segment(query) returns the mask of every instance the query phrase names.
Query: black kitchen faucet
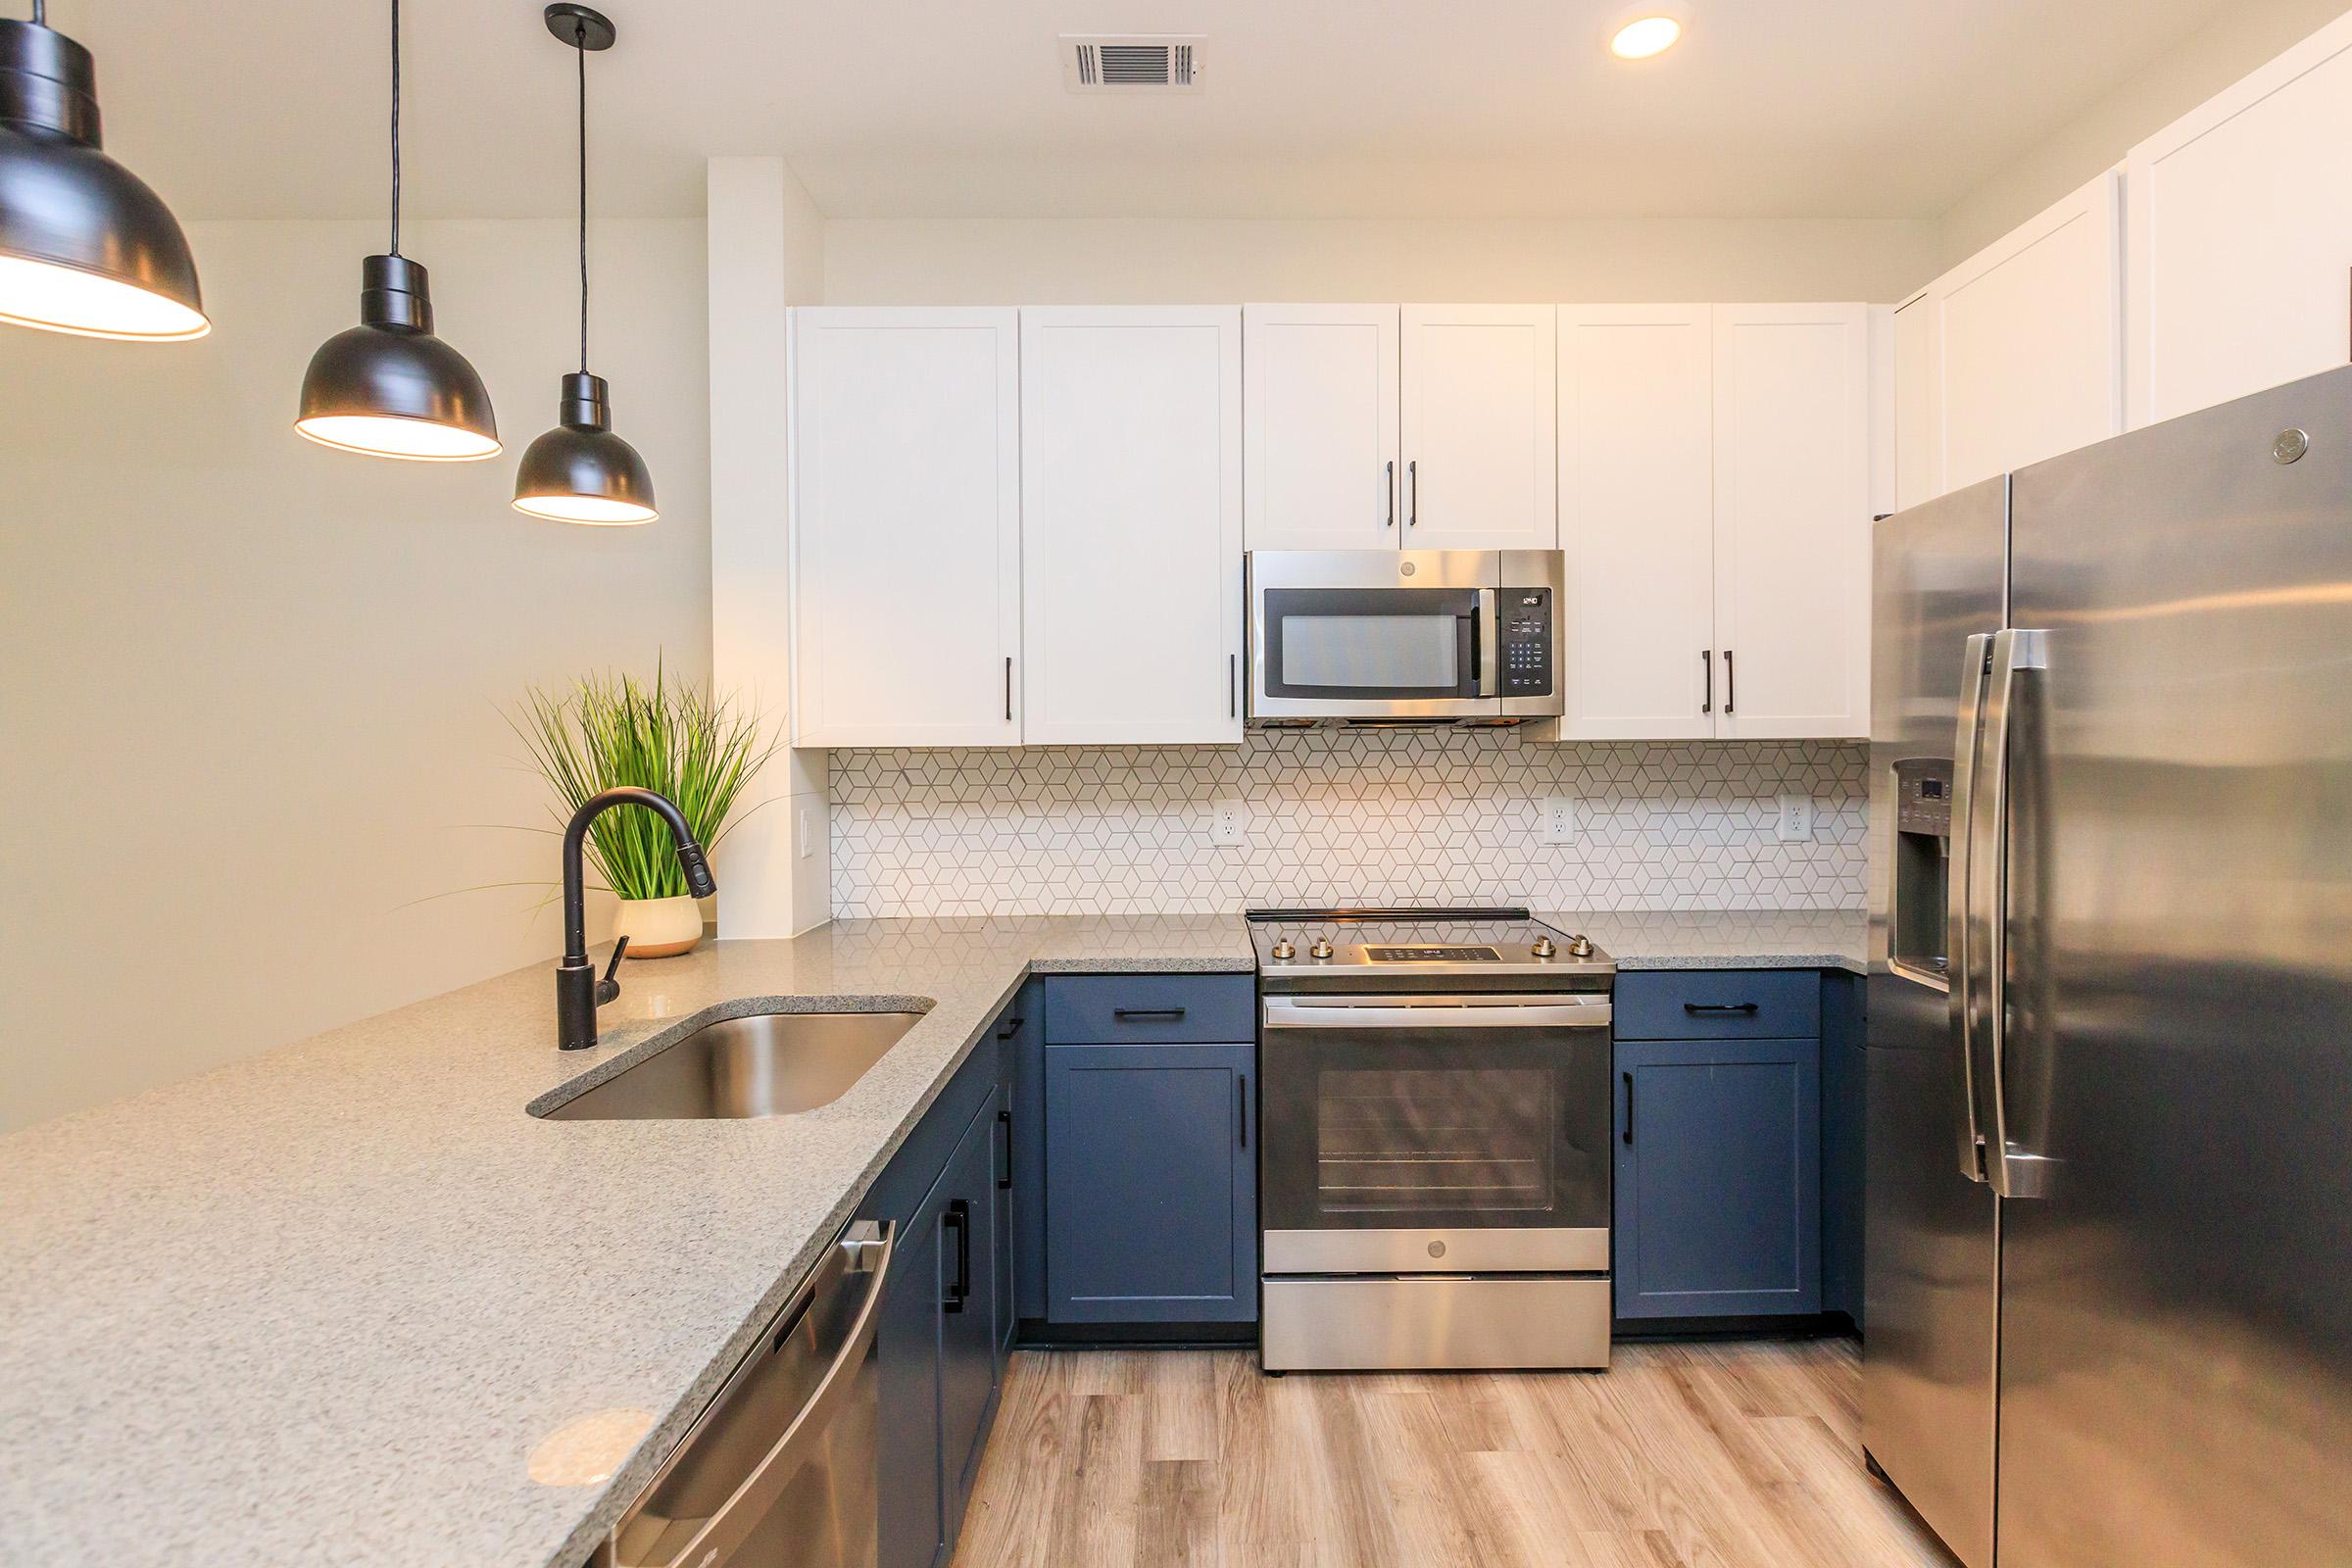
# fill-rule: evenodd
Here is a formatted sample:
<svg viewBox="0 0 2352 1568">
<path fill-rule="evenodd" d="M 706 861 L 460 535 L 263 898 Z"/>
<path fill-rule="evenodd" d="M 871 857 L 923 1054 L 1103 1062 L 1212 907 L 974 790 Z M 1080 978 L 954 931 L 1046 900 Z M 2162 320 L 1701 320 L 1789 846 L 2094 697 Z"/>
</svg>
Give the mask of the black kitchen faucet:
<svg viewBox="0 0 2352 1568">
<path fill-rule="evenodd" d="M 565 944 L 556 974 L 560 1050 L 586 1050 L 598 1044 L 597 1007 L 618 996 L 617 967 L 628 944 L 625 935 L 616 944 L 609 970 L 601 981 L 587 956 L 584 924 L 583 846 L 589 825 L 602 812 L 616 806 L 635 805 L 655 811 L 666 821 L 675 839 L 677 860 L 694 897 L 710 897 L 716 890 L 703 851 L 681 811 L 670 800 L 651 790 L 618 786 L 597 794 L 580 807 L 565 829 L 562 849 Z"/>
</svg>

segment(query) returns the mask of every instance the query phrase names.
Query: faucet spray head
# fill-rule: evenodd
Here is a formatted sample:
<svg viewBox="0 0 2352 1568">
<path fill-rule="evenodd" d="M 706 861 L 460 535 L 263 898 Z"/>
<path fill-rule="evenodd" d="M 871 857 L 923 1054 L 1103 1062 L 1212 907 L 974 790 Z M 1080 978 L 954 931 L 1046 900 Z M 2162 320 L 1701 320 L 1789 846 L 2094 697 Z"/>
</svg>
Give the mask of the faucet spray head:
<svg viewBox="0 0 2352 1568">
<path fill-rule="evenodd" d="M 704 852 L 699 845 L 689 840 L 680 842 L 676 849 L 677 859 L 692 894 L 698 898 L 708 898 L 715 893 L 716 885 L 709 867 Z"/>
</svg>

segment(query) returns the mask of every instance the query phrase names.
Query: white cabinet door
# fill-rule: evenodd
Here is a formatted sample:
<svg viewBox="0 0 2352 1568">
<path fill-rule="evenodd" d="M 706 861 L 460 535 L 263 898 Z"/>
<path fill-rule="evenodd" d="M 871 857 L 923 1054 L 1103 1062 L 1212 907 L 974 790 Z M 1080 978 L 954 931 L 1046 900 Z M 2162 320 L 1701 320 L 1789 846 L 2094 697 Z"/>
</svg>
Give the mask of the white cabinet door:
<svg viewBox="0 0 2352 1568">
<path fill-rule="evenodd" d="M 2132 150 L 2128 159 L 2131 422 L 2136 428 L 2342 365 L 2352 324 L 2352 15 L 2336 21 Z"/>
<path fill-rule="evenodd" d="M 1239 742 L 1242 732 L 1241 312 L 1230 308 L 1024 309 L 1021 313 L 1025 740 L 1032 744 L 1167 744 Z"/>
<path fill-rule="evenodd" d="M 1558 308 L 1560 545 L 1565 553 L 1566 584 L 1560 634 L 1565 640 L 1564 739 L 1671 739 L 1710 737 L 1715 731 L 1708 689 L 1714 644 L 1712 311 L 1702 306 Z"/>
<path fill-rule="evenodd" d="M 1020 645 L 1020 466 L 1017 313 L 1011 310 L 804 308 L 793 312 L 792 590 L 795 647 L 792 735 L 801 747 L 1007 745 L 1021 739 L 1006 671 Z"/>
<path fill-rule="evenodd" d="M 1396 306 L 1253 305 L 1244 307 L 1245 538 L 1248 550 L 1396 548 L 1400 538 L 1397 359 L 1398 311 Z"/>
<path fill-rule="evenodd" d="M 2120 175 L 2104 173 L 1936 281 L 1930 293 L 1937 381 L 1937 495 L 2120 434 L 2124 411 Z"/>
<path fill-rule="evenodd" d="M 1725 738 L 1866 737 L 1869 718 L 1869 613 L 1868 322 L 1864 305 L 1718 306 L 1713 315 L 1715 443 L 1715 626 L 1720 668 L 1716 735 Z"/>
<path fill-rule="evenodd" d="M 1937 401 L 1938 368 L 1936 356 L 1935 308 L 1930 292 L 1923 292 L 1894 311 L 1892 329 L 1895 362 L 1892 383 L 1894 433 L 1894 510 L 1902 511 L 1943 494 L 1937 457 L 1941 444 Z"/>
<path fill-rule="evenodd" d="M 1405 306 L 1401 312 L 1400 357 L 1404 547 L 1412 549 L 1556 549 L 1555 314 L 1551 306 Z"/>
</svg>

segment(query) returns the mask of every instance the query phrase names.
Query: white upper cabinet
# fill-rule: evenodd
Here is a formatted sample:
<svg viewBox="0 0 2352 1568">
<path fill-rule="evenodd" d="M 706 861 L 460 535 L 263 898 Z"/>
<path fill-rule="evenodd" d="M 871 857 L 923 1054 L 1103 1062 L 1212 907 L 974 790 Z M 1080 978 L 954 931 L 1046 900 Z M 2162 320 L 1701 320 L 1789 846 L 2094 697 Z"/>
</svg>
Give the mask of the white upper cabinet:
<svg viewBox="0 0 2352 1568">
<path fill-rule="evenodd" d="M 1017 312 L 1007 309 L 804 308 L 793 312 L 792 589 L 795 651 L 791 727 L 794 745 L 807 747 L 1006 745 L 1021 739 L 1004 662 L 1018 655 L 1020 629 L 1020 455 Z"/>
<path fill-rule="evenodd" d="M 1553 549 L 1558 543 L 1556 500 L 1555 312 L 1547 306 L 1406 306 L 1401 310 L 1400 356 L 1403 546 L 1412 549 Z"/>
<path fill-rule="evenodd" d="M 1232 307 L 1021 310 L 1021 359 L 1025 741 L 1032 744 L 1238 743 L 1242 733 L 1242 318 Z"/>
<path fill-rule="evenodd" d="M 1705 686 L 1714 647 L 1714 556 L 1712 309 L 1701 306 L 1562 306 L 1558 312 L 1558 482 L 1560 546 L 1565 551 L 1566 588 L 1561 619 L 1565 668 L 1563 739 L 1686 739 L 1715 733 Z"/>
<path fill-rule="evenodd" d="M 1399 499 L 1397 306 L 1250 305 L 1244 309 L 1245 537 L 1250 550 L 1377 549 L 1396 547 L 1402 530 Z"/>
<path fill-rule="evenodd" d="M 1893 457 L 1893 510 L 1902 511 L 1942 494 L 1937 454 L 1940 443 L 1934 330 L 1936 312 L 1925 291 L 1896 309 L 1892 320 L 1894 367 L 1892 378 Z"/>
<path fill-rule="evenodd" d="M 1895 503 L 1903 508 L 2121 433 L 2124 416 L 2122 177 L 2114 171 L 2101 175 L 1941 276 L 1895 314 Z"/>
<path fill-rule="evenodd" d="M 2120 176 L 2104 173 L 1936 282 L 1930 294 L 1938 368 L 1939 494 L 2111 437 L 2123 429 L 2122 293 Z"/>
<path fill-rule="evenodd" d="M 2131 421 L 2135 428 L 2345 364 L 2352 327 L 2352 162 L 2343 153 L 2352 143 L 2352 15 L 2331 24 L 2134 149 L 2125 165 L 2129 207 Z"/>
<path fill-rule="evenodd" d="M 1723 738 L 1865 737 L 1869 731 L 1869 330 L 1865 306 L 1718 306 L 1713 314 L 1716 735 Z"/>
</svg>

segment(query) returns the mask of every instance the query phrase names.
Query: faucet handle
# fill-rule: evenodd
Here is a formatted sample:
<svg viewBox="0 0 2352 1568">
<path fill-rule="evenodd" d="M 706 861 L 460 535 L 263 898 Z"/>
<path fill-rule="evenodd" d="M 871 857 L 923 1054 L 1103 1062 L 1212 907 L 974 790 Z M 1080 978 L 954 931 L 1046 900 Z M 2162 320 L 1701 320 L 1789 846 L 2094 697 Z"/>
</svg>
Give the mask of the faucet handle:
<svg viewBox="0 0 2352 1568">
<path fill-rule="evenodd" d="M 617 969 L 629 943 L 629 937 L 624 933 L 617 940 L 605 975 L 596 985 L 595 1002 L 600 1006 L 615 1000 L 620 990 L 616 977 Z"/>
</svg>

